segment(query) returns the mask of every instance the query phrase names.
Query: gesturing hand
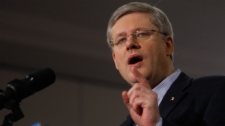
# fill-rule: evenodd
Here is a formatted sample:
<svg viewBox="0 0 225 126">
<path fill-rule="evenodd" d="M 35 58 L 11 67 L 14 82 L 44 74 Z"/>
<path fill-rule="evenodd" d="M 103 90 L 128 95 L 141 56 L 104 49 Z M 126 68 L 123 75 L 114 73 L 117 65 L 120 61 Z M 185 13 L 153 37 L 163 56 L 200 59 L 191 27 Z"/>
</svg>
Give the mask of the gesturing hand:
<svg viewBox="0 0 225 126">
<path fill-rule="evenodd" d="M 160 118 L 159 110 L 158 106 L 157 95 L 155 92 L 153 92 L 148 81 L 144 78 L 138 70 L 134 68 L 131 68 L 131 71 L 138 81 L 128 92 L 123 90 L 122 95 L 123 100 L 127 107 L 133 120 L 137 125 L 142 126 L 155 126 L 159 120 Z"/>
</svg>

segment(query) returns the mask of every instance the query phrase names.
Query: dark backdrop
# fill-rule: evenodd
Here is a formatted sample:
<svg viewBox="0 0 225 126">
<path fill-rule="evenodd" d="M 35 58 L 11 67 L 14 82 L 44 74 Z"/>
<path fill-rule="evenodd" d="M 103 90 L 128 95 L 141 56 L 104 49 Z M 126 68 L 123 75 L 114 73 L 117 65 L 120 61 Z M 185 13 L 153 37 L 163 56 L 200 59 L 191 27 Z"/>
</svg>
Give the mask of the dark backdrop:
<svg viewBox="0 0 225 126">
<path fill-rule="evenodd" d="M 17 0 L 13 1 L 7 0 L 0 0 L 0 83 L 1 89 L 5 89 L 7 83 L 15 78 L 23 78 L 25 75 L 46 67 L 50 67 L 55 70 L 57 76 L 57 80 L 55 84 L 28 98 L 22 102 L 21 106 L 26 117 L 14 125 L 30 125 L 36 121 L 40 121 L 46 125 L 54 126 L 69 125 L 110 125 L 118 125 L 125 117 L 127 113 L 126 109 L 123 105 L 120 95 L 121 91 L 129 87 L 116 71 L 112 60 L 110 51 L 106 43 L 106 29 L 108 20 L 113 11 L 120 6 L 131 1 L 129 0 L 100 0 L 96 1 L 88 0 L 23 0 Z M 216 0 L 142 0 L 160 8 L 167 14 L 173 26 L 175 35 L 174 37 L 175 47 L 174 59 L 175 68 L 179 68 L 188 74 L 193 77 L 215 74 L 225 74 L 225 60 L 224 56 L 225 28 L 225 2 Z M 4 110 L 4 112 L 0 112 L 0 119 L 3 119 L 5 114 L 9 111 Z"/>
</svg>

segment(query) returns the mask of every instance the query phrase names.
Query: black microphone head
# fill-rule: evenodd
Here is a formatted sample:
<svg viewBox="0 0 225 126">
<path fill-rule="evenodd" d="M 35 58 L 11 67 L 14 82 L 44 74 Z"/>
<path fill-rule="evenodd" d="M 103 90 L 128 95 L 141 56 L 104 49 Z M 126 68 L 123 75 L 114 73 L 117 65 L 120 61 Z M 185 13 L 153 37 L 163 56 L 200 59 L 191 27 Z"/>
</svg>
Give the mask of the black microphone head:
<svg viewBox="0 0 225 126">
<path fill-rule="evenodd" d="M 56 78 L 55 74 L 53 70 L 49 68 L 44 68 L 46 69 L 43 69 L 34 73 L 27 75 L 24 80 L 23 78 L 22 80 L 16 79 L 8 83 L 6 92 L 12 92 L 13 90 L 13 93 L 8 93 L 14 97 L 12 98 L 18 101 L 19 101 L 41 90 L 45 88 L 54 83 Z"/>
<path fill-rule="evenodd" d="M 51 68 L 46 68 L 44 69 L 43 69 L 34 73 L 27 75 L 25 79 L 28 80 L 30 80 L 33 84 L 34 82 L 33 87 L 34 85 L 34 90 L 39 91 L 54 83 L 56 78 L 55 73 Z"/>
</svg>

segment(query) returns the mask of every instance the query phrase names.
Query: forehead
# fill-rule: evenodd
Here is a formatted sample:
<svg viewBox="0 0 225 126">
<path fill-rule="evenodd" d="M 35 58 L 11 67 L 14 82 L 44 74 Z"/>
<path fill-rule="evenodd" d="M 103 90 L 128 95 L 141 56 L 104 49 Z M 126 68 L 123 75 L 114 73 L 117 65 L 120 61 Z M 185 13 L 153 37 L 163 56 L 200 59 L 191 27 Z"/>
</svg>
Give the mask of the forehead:
<svg viewBox="0 0 225 126">
<path fill-rule="evenodd" d="M 127 33 L 133 32 L 138 29 L 155 28 L 155 27 L 151 22 L 151 18 L 149 14 L 150 13 L 140 12 L 132 12 L 134 13 L 130 13 L 123 16 L 118 19 L 112 28 L 112 36 L 114 36 L 118 34 Z"/>
</svg>

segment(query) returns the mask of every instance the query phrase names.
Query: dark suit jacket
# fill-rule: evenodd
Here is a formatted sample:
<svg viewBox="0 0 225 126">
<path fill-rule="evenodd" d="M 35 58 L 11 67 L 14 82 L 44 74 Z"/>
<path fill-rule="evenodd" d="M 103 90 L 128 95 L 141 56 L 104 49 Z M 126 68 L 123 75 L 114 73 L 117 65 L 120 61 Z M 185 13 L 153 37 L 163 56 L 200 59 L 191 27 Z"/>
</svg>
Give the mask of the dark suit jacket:
<svg viewBox="0 0 225 126">
<path fill-rule="evenodd" d="M 225 126 L 225 76 L 211 76 L 203 77 L 195 79 L 189 77 L 182 72 L 169 89 L 165 95 L 159 106 L 161 116 L 163 120 L 163 125 L 167 126 L 168 125 L 180 125 L 182 126 L 187 125 L 191 126 L 196 125 L 210 125 L 210 126 L 214 125 L 218 126 L 222 125 Z M 127 119 L 121 126 L 134 126 L 134 122 L 130 116 L 128 116 Z M 175 100 L 170 100 L 173 96 Z"/>
</svg>

